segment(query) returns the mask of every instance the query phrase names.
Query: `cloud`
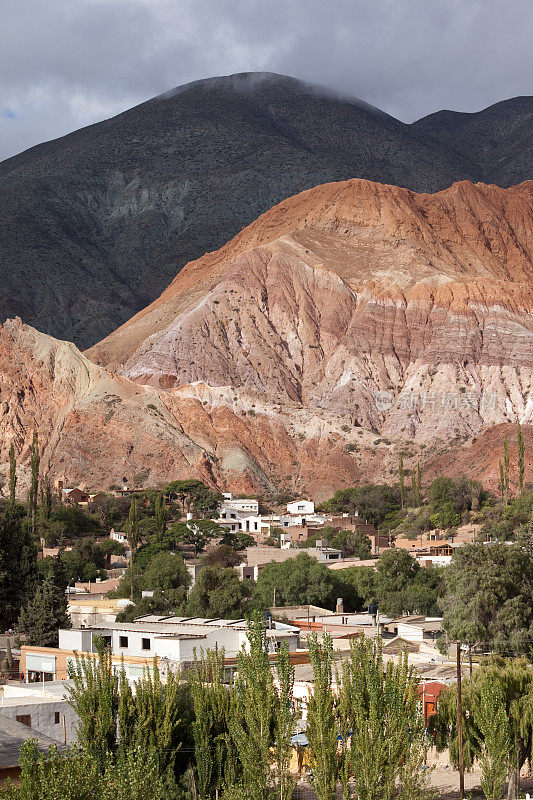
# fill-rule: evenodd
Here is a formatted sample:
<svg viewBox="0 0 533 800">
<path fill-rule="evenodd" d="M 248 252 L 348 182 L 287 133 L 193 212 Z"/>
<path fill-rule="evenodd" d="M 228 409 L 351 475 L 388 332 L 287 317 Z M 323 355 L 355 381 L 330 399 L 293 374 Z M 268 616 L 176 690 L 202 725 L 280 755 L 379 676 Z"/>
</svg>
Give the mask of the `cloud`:
<svg viewBox="0 0 533 800">
<path fill-rule="evenodd" d="M 207 77 L 245 71 L 270 71 L 289 74 L 362 99 L 408 122 L 442 108 L 473 111 L 512 96 L 529 93 L 533 62 L 530 36 L 533 8 L 530 0 L 369 0 L 205 0 L 46 0 L 4 0 L 0 38 L 0 68 L 3 78 L 0 100 L 0 157 L 6 157 L 32 145 L 115 114 L 180 84 Z"/>
</svg>

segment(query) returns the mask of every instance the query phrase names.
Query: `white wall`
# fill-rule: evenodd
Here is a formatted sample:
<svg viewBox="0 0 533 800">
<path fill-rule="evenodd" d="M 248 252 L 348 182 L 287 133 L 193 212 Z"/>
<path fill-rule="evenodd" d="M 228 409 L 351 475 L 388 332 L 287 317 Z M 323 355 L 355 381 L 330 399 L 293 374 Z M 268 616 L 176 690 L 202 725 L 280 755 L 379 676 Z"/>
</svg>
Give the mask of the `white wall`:
<svg viewBox="0 0 533 800">
<path fill-rule="evenodd" d="M 411 641 L 423 641 L 423 629 L 415 626 L 406 624 L 398 623 L 398 636 L 406 640 Z"/>
<path fill-rule="evenodd" d="M 64 629 L 59 629 L 59 648 L 72 651 L 85 652 L 93 652 L 95 648 L 93 646 L 93 638 L 99 633 L 90 629 L 77 630 L 75 629 L 70 630 Z"/>
<path fill-rule="evenodd" d="M 315 506 L 313 502 L 305 500 L 301 500 L 299 501 L 295 501 L 287 504 L 287 509 L 288 513 L 293 514 L 297 514 L 301 513 L 306 514 L 310 514 L 314 513 Z"/>
<path fill-rule="evenodd" d="M 14 720 L 19 716 L 26 715 L 31 715 L 31 729 L 43 734 L 58 742 L 64 743 L 66 734 L 66 744 L 73 744 L 76 740 L 76 729 L 78 718 L 74 711 L 65 700 L 24 703 L 22 697 L 20 704 L 4 706 L 0 706 L 0 714 Z M 55 722 L 55 714 L 59 712 L 59 723 Z M 66 722 L 63 727 L 63 718 Z"/>
</svg>

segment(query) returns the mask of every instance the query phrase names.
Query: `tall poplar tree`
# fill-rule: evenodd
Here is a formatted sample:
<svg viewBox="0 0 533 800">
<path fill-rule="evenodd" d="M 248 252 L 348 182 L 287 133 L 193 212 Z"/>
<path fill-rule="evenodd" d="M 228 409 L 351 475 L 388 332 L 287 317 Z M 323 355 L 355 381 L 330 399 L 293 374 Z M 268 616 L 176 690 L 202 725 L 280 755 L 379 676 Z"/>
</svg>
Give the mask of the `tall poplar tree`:
<svg viewBox="0 0 533 800">
<path fill-rule="evenodd" d="M 138 507 L 136 499 L 132 499 L 129 512 L 128 525 L 128 540 L 131 552 L 129 570 L 130 568 L 130 598 L 133 599 L 134 591 L 134 559 L 140 540 L 139 517 Z"/>
<path fill-rule="evenodd" d="M 268 643 L 266 635 L 266 623 L 257 615 L 254 619 L 249 621 L 247 631 L 249 650 L 242 648 L 237 657 L 237 674 L 233 707 L 229 719 L 229 728 L 231 737 L 241 764 L 241 796 L 249 800 L 268 800 L 272 793 L 274 778 L 271 767 L 273 760 L 272 748 L 273 744 L 272 731 L 273 727 L 276 695 L 268 655 Z"/>
<path fill-rule="evenodd" d="M 164 497 L 163 493 L 159 493 L 155 500 L 155 512 L 156 534 L 160 542 L 162 541 L 167 529 L 167 520 L 168 516 Z"/>
<path fill-rule="evenodd" d="M 504 501 L 507 506 L 509 499 L 509 478 L 510 462 L 508 440 L 507 434 L 505 434 L 504 439 L 504 467 L 503 471 L 504 475 Z"/>
<path fill-rule="evenodd" d="M 35 536 L 36 532 L 36 518 L 38 498 L 39 480 L 40 459 L 38 438 L 38 434 L 34 431 L 31 448 L 30 467 L 31 470 L 30 485 L 28 496 L 28 515 L 30 518 L 32 535 Z"/>
<path fill-rule="evenodd" d="M 403 509 L 405 501 L 405 475 L 403 459 L 403 455 L 404 454 L 400 453 L 399 460 L 399 464 L 398 471 L 400 488 L 401 506 Z"/>
<path fill-rule="evenodd" d="M 479 750 L 479 760 L 482 771 L 481 787 L 487 800 L 501 800 L 509 766 L 512 747 L 510 728 L 501 691 L 497 685 L 486 685 L 481 688 L 479 703 L 474 713 L 478 729 L 480 733 Z"/>
<path fill-rule="evenodd" d="M 9 492 L 10 504 L 14 506 L 16 499 L 16 486 L 17 482 L 16 471 L 16 461 L 14 443 L 12 442 L 10 446 L 9 455 Z"/>
<path fill-rule="evenodd" d="M 338 726 L 335 709 L 335 699 L 332 686 L 333 647 L 331 637 L 325 634 L 321 643 L 315 634 L 308 638 L 309 656 L 313 671 L 313 688 L 310 694 L 308 705 L 306 737 L 307 735 L 311 766 L 313 774 L 313 787 L 320 800 L 334 800 L 339 772 L 337 753 L 338 747 Z"/>
<path fill-rule="evenodd" d="M 234 693 L 233 687 L 225 685 L 224 664 L 224 650 L 202 652 L 199 658 L 195 656 L 195 662 L 187 674 L 194 708 L 194 720 L 192 724 L 196 763 L 198 800 L 209 800 L 226 785 L 233 785 L 236 778 L 234 745 L 230 738 L 228 724 Z"/>
<path fill-rule="evenodd" d="M 502 502 L 504 501 L 505 489 L 505 485 L 504 468 L 500 457 L 499 462 L 499 485 L 500 497 Z"/>
<path fill-rule="evenodd" d="M 420 796 L 424 787 L 420 771 L 425 755 L 425 726 L 423 716 L 419 708 L 418 681 L 413 670 L 408 667 L 406 653 L 400 655 L 398 665 L 391 662 L 384 664 L 380 642 L 364 639 L 351 641 L 350 658 L 343 663 L 339 707 L 346 718 L 341 727 L 349 732 L 348 758 L 354 774 L 358 800 L 392 800 L 396 798 Z"/>
<path fill-rule="evenodd" d="M 519 495 L 522 495 L 524 490 L 525 456 L 525 451 L 523 434 L 520 423 L 517 423 L 517 436 L 518 458 L 518 483 Z"/>
<path fill-rule="evenodd" d="M 276 656 L 277 690 L 277 698 L 275 712 L 274 737 L 275 741 L 277 784 L 276 789 L 280 800 L 291 800 L 295 787 L 295 781 L 289 770 L 292 752 L 291 741 L 295 720 L 295 712 L 293 707 L 294 668 L 290 663 L 289 651 L 285 641 Z"/>
</svg>

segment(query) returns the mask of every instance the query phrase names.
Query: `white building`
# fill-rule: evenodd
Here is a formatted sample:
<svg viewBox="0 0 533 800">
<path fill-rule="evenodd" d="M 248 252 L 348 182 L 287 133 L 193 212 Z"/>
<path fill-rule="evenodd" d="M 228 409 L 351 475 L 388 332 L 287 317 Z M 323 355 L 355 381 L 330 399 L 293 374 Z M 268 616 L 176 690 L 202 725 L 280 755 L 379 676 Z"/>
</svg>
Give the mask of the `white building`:
<svg viewBox="0 0 533 800">
<path fill-rule="evenodd" d="M 314 513 L 315 507 L 314 503 L 308 500 L 298 500 L 287 504 L 287 512 L 292 515 L 303 515 L 305 516 Z"/>
<path fill-rule="evenodd" d="M 246 620 L 211 619 L 148 615 L 137 619 L 132 623 L 115 623 L 100 627 L 59 631 L 59 648 L 66 651 L 96 652 L 95 637 L 102 637 L 110 649 L 112 655 L 127 658 L 153 658 L 157 656 L 161 663 L 172 667 L 189 664 L 194 661 L 195 653 L 199 656 L 202 651 L 224 649 L 226 658 L 234 658 L 243 646 L 248 647 L 247 625 Z M 276 652 L 281 646 L 285 640 L 291 652 L 297 649 L 299 641 L 299 631 L 297 627 L 273 621 L 266 633 L 270 652 Z M 142 674 L 142 667 L 126 666 L 128 677 L 134 678 Z"/>
<path fill-rule="evenodd" d="M 69 745 L 76 740 L 77 715 L 67 701 L 65 684 L 47 682 L 45 691 L 41 684 L 27 684 L 19 685 L 7 684 L 0 687 L 0 714 L 27 726 L 36 732 L 44 735 L 57 742 Z"/>
<path fill-rule="evenodd" d="M 224 500 L 219 509 L 219 518 L 237 518 L 236 514 L 250 514 L 259 515 L 259 502 L 254 499 L 232 499 L 228 500 Z"/>
</svg>

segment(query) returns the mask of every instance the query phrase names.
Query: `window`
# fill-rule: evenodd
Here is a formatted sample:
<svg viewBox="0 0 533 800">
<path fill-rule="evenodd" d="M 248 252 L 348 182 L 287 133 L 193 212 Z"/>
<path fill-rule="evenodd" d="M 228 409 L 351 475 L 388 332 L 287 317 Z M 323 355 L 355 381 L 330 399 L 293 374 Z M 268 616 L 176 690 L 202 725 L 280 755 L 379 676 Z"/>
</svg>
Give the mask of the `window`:
<svg viewBox="0 0 533 800">
<path fill-rule="evenodd" d="M 105 647 L 110 649 L 112 644 L 112 641 L 111 636 L 102 636 L 102 637 L 104 644 Z"/>
<path fill-rule="evenodd" d="M 20 723 L 29 727 L 31 727 L 31 715 L 27 714 L 29 715 L 18 715 L 16 716 L 16 720 Z"/>
<path fill-rule="evenodd" d="M 151 649 L 151 645 L 150 640 L 149 638 L 142 638 L 142 650 L 149 650 Z"/>
<path fill-rule="evenodd" d="M 54 724 L 60 724 L 60 712 L 56 711 L 55 713 L 54 711 Z"/>
<path fill-rule="evenodd" d="M 126 636 L 120 636 L 119 639 L 119 644 L 120 648 L 128 648 L 128 637 Z"/>
</svg>

